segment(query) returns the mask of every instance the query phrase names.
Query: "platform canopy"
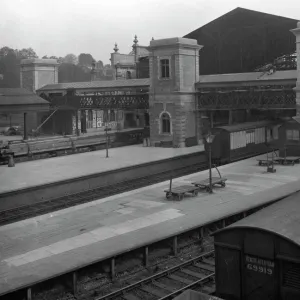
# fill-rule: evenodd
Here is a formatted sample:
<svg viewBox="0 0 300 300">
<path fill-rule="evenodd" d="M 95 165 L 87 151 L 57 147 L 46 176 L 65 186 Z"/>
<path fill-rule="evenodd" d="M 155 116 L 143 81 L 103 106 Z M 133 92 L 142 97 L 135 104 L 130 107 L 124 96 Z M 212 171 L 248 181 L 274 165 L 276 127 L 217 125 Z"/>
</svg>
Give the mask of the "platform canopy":
<svg viewBox="0 0 300 300">
<path fill-rule="evenodd" d="M 50 106 L 48 101 L 45 100 L 33 93 L 23 88 L 0 88 L 0 113 L 22 113 L 27 112 L 44 111 L 48 111 Z"/>
</svg>

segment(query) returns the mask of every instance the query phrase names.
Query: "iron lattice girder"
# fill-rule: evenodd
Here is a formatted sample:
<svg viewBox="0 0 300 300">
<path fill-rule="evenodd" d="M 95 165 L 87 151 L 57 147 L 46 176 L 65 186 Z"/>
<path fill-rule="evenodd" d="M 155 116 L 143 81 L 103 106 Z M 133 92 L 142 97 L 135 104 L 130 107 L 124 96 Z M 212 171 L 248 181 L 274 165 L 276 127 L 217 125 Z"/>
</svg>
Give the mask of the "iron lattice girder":
<svg viewBox="0 0 300 300">
<path fill-rule="evenodd" d="M 51 107 L 58 107 L 72 109 L 99 109 L 103 110 L 108 109 L 149 109 L 149 94 L 132 94 L 130 95 L 107 95 L 85 96 L 70 96 L 54 97 L 51 101 Z"/>
<path fill-rule="evenodd" d="M 202 92 L 198 93 L 197 104 L 197 110 L 205 110 L 209 109 L 211 110 L 234 109 L 292 109 L 296 107 L 296 94 L 294 90 L 290 89 L 275 89 L 271 90 L 266 90 L 262 91 L 256 90 L 244 90 L 224 91 Z"/>
</svg>

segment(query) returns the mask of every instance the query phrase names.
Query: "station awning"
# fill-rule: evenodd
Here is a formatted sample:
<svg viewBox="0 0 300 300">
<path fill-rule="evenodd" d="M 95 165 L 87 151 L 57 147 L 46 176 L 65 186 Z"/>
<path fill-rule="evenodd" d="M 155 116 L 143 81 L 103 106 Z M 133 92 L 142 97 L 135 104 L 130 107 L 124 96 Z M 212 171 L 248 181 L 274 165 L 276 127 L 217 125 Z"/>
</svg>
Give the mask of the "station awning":
<svg viewBox="0 0 300 300">
<path fill-rule="evenodd" d="M 17 113 L 32 112 L 49 111 L 50 106 L 49 102 L 40 97 L 33 93 L 23 88 L 0 88 L 0 113 Z"/>
</svg>

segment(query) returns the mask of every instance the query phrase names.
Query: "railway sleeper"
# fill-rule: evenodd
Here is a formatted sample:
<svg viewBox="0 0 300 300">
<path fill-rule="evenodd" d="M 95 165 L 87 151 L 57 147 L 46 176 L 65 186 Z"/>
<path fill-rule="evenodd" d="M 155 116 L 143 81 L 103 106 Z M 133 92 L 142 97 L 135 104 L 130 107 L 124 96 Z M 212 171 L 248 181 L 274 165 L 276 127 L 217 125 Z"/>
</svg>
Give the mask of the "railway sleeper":
<svg viewBox="0 0 300 300">
<path fill-rule="evenodd" d="M 215 266 L 215 262 L 211 260 L 205 259 L 207 258 L 202 258 L 202 261 L 207 264 L 213 266 Z"/>
<path fill-rule="evenodd" d="M 173 292 L 177 290 L 176 288 L 169 286 L 160 282 L 154 280 L 153 282 L 152 280 L 152 284 L 158 287 L 158 288 L 166 290 L 170 292 Z"/>
<path fill-rule="evenodd" d="M 195 263 L 195 266 L 207 271 L 215 272 L 215 267 L 213 266 L 201 263 Z"/>
<path fill-rule="evenodd" d="M 195 282 L 191 280 L 186 278 L 183 278 L 179 276 L 174 274 L 170 274 L 169 276 L 168 274 L 168 278 L 173 280 L 176 281 L 186 284 L 190 285 L 191 284 Z"/>
<path fill-rule="evenodd" d="M 127 293 L 125 294 L 123 294 L 122 297 L 123 298 L 126 300 L 140 300 L 140 298 L 139 298 L 133 294 Z"/>
<path fill-rule="evenodd" d="M 192 276 L 199 279 L 202 279 L 206 277 L 206 275 L 202 274 L 199 272 L 200 273 L 184 268 L 183 267 L 180 271 L 185 274 Z"/>
<path fill-rule="evenodd" d="M 146 285 L 138 288 L 146 292 L 161 298 L 162 297 L 166 296 L 169 293 L 165 292 L 164 292 L 160 290 L 152 288 L 153 287 L 147 286 Z"/>
</svg>

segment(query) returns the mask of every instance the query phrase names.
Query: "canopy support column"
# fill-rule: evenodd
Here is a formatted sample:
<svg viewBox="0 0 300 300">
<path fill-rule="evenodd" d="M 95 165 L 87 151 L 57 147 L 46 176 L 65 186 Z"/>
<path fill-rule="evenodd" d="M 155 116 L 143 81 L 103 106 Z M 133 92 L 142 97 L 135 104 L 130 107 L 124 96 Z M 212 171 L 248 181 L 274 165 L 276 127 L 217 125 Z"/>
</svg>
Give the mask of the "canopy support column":
<svg viewBox="0 0 300 300">
<path fill-rule="evenodd" d="M 27 127 L 27 114 L 28 113 L 24 112 L 24 135 L 23 139 L 26 140 L 28 140 Z"/>
</svg>

